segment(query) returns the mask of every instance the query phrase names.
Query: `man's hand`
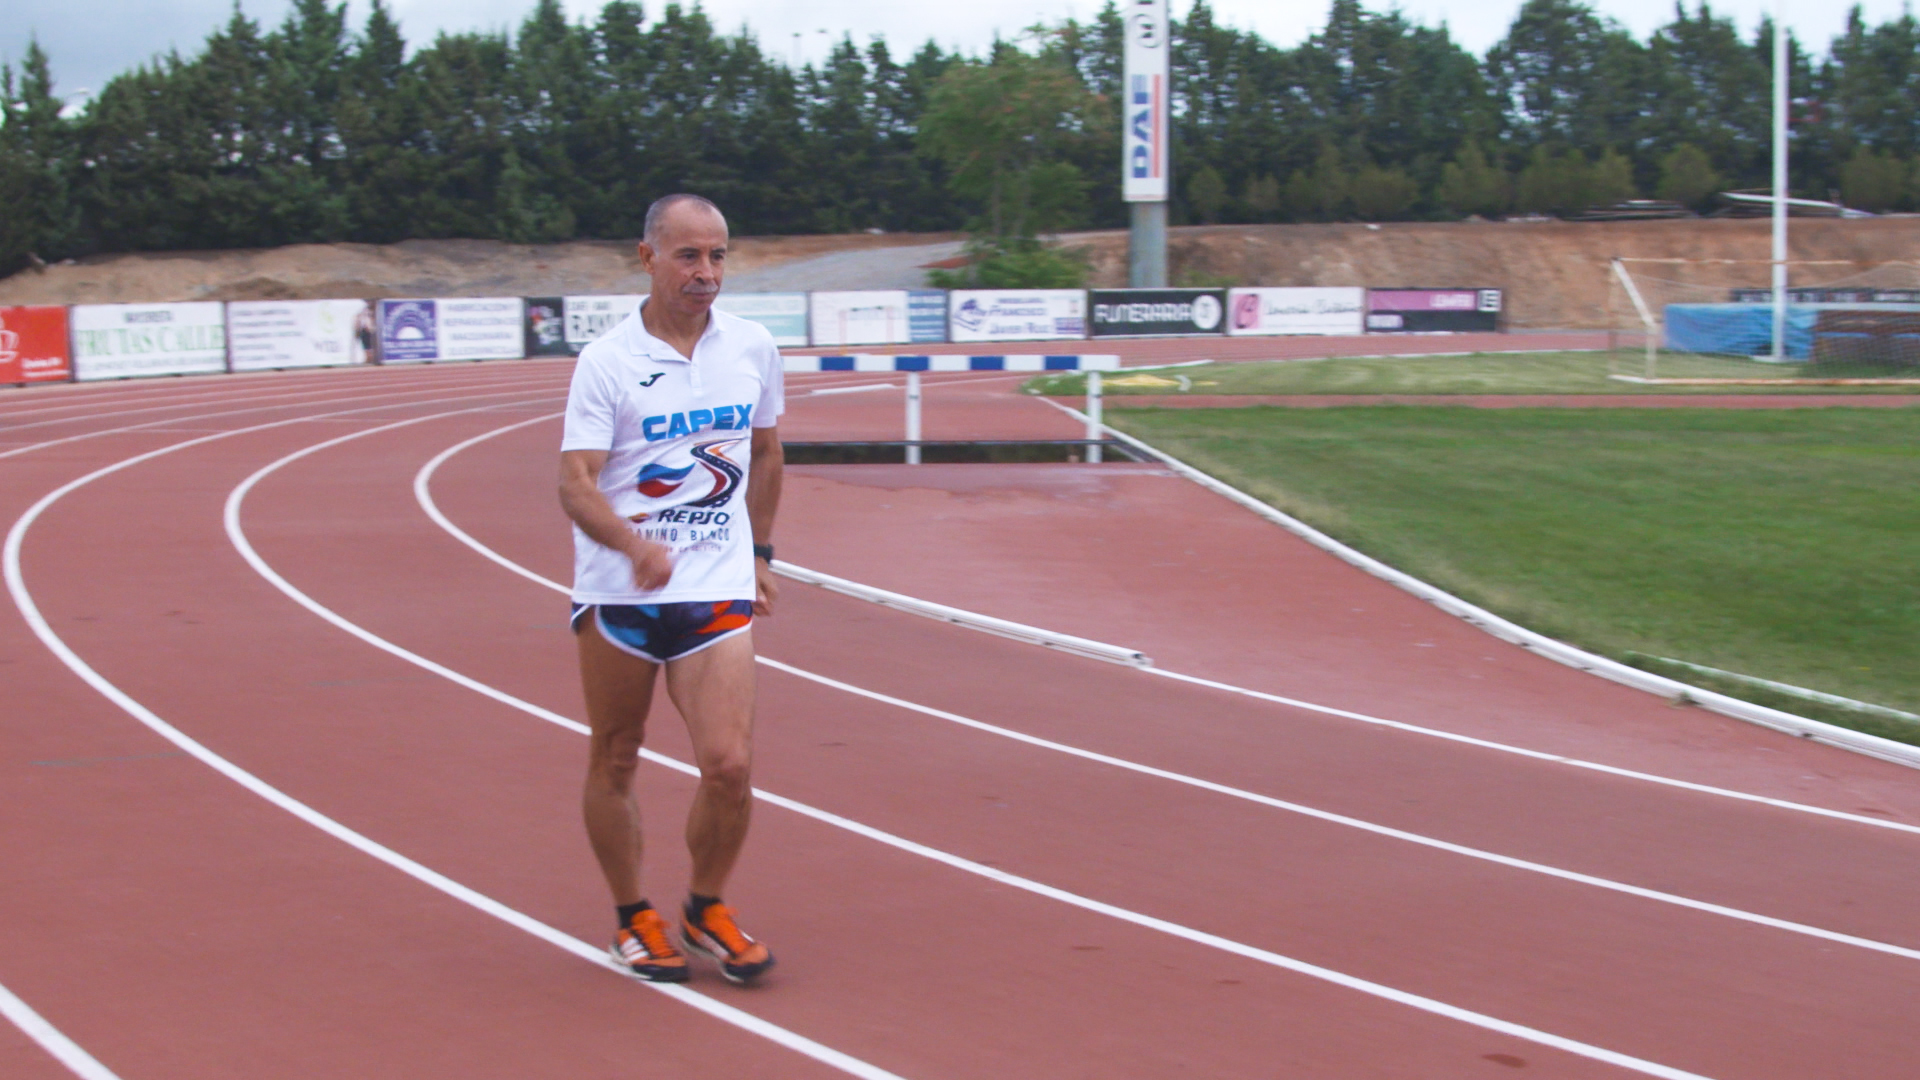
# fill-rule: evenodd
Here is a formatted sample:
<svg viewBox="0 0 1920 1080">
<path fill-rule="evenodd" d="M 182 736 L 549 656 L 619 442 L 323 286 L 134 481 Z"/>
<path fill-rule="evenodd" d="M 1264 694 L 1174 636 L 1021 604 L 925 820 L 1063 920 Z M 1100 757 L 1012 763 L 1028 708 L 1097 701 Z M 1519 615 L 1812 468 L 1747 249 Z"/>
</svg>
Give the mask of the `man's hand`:
<svg viewBox="0 0 1920 1080">
<path fill-rule="evenodd" d="M 673 567 L 669 548 L 636 535 L 625 547 L 625 553 L 631 562 L 635 587 L 642 591 L 653 591 L 665 587 L 671 578 Z"/>
<path fill-rule="evenodd" d="M 779 591 L 775 574 L 768 561 L 756 557 L 754 561 L 756 581 L 756 596 L 753 606 L 753 613 L 757 616 L 770 616 L 773 612 L 773 604 L 777 600 Z"/>
</svg>

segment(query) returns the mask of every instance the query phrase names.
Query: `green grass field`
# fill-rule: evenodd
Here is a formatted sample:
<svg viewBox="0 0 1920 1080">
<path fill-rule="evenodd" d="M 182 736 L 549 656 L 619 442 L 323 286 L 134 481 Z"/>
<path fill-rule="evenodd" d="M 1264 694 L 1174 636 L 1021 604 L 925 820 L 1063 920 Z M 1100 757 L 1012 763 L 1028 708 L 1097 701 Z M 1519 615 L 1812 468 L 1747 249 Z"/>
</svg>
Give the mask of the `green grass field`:
<svg viewBox="0 0 1920 1080">
<path fill-rule="evenodd" d="M 1109 422 L 1409 573 L 1540 632 L 1631 663 L 1635 653 L 1696 663 L 1920 713 L 1920 408 L 1770 410 L 1510 409 L 1368 406 L 1343 408 L 1111 409 Z M 1709 688 L 1918 743 L 1920 728 L 1839 712 L 1718 682 Z"/>
<path fill-rule="evenodd" d="M 1596 352 L 1545 352 L 1541 353 L 1485 353 L 1460 356 L 1328 359 L 1229 363 L 1173 369 L 1112 373 L 1103 377 L 1104 392 L 1111 395 L 1188 393 L 1205 394 L 1511 394 L 1920 393 L 1920 387 L 1686 387 L 1641 385 L 1609 379 L 1610 372 L 1637 374 L 1643 370 L 1642 356 Z M 1778 379 L 1813 375 L 1805 365 L 1779 365 L 1736 359 L 1668 354 L 1660 358 L 1661 377 Z M 1026 385 L 1033 393 L 1085 395 L 1084 374 L 1066 373 L 1034 379 Z"/>
</svg>

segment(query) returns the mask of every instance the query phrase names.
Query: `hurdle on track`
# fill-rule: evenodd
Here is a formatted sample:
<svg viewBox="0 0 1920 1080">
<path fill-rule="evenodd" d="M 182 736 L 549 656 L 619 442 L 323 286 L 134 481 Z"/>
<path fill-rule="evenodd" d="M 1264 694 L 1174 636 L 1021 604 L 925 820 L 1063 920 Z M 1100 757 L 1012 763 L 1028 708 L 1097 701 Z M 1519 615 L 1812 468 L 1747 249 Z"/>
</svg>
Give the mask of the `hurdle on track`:
<svg viewBox="0 0 1920 1080">
<path fill-rule="evenodd" d="M 845 372 L 924 372 L 1117 370 L 1120 366 L 1118 355 L 1105 354 L 1071 355 L 981 355 L 941 354 L 915 355 L 854 354 L 819 356 L 784 356 L 784 370 L 789 373 Z"/>
</svg>

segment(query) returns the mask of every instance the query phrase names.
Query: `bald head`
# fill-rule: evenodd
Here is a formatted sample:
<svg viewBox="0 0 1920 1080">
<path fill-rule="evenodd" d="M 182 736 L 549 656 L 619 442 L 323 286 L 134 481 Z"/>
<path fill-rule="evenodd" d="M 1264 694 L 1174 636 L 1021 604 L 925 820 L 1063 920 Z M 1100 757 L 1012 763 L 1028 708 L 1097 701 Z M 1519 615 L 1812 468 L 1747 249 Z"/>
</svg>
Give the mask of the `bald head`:
<svg viewBox="0 0 1920 1080">
<path fill-rule="evenodd" d="M 714 203 L 702 196 L 686 193 L 676 193 L 659 198 L 650 205 L 644 219 L 642 240 L 657 251 L 663 249 L 662 241 L 665 231 L 688 219 L 699 220 L 710 216 L 718 220 L 723 232 L 726 228 L 725 217 Z"/>
</svg>

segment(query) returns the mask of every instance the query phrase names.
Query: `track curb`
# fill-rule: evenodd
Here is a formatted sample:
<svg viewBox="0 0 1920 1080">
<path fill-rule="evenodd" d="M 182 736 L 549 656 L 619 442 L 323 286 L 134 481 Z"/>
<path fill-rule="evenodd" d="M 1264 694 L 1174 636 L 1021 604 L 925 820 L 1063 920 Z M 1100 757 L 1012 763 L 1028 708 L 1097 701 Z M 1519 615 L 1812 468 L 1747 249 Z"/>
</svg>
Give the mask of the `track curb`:
<svg viewBox="0 0 1920 1080">
<path fill-rule="evenodd" d="M 1129 434 L 1103 425 L 1104 432 L 1184 476 L 1269 520 L 1323 551 L 1390 583 L 1493 636 L 1554 661 L 1624 685 L 1682 703 L 1698 705 L 1722 715 L 1911 768 L 1920 769 L 1920 746 L 1911 745 L 1755 704 L 1634 668 L 1520 626 L 1350 547 L 1295 518 Z M 1047 403 L 1084 421 L 1085 413 L 1049 399 Z"/>
</svg>

